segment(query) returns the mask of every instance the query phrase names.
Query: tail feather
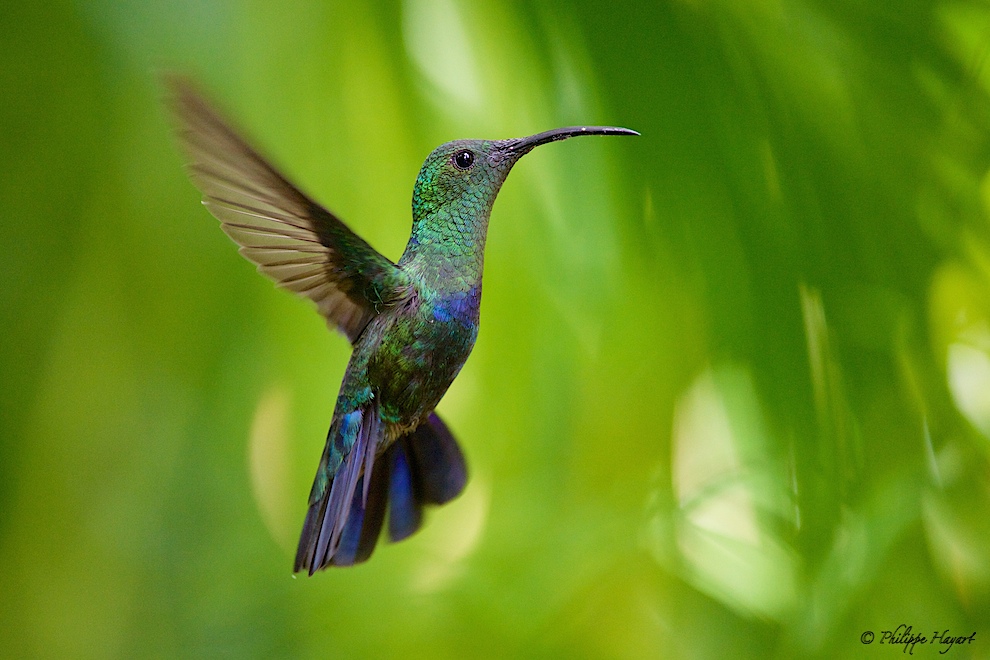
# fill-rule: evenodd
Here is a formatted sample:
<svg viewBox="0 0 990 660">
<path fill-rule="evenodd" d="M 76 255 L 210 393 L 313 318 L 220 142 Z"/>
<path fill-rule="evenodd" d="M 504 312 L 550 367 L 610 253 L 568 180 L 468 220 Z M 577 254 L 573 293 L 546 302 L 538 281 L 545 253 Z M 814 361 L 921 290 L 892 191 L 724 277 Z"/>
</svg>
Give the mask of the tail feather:
<svg viewBox="0 0 990 660">
<path fill-rule="evenodd" d="M 362 563 L 370 557 L 377 543 L 383 523 L 388 499 L 388 488 L 390 467 L 387 461 L 378 462 L 373 471 L 369 494 L 366 505 L 362 530 L 354 563 Z"/>
<path fill-rule="evenodd" d="M 454 498 L 463 490 L 468 475 L 462 452 L 444 423 L 432 412 L 427 422 L 409 434 L 398 439 L 379 458 L 372 455 L 381 429 L 376 410 L 366 410 L 358 426 L 359 430 L 338 471 L 320 491 L 314 485 L 314 494 L 303 527 L 295 563 L 295 571 L 306 570 L 311 574 L 330 565 L 347 566 L 363 562 L 371 556 L 381 532 L 388 502 L 388 537 L 393 542 L 406 538 L 418 530 L 422 522 L 423 504 L 443 504 Z M 348 427 L 346 417 L 341 429 Z"/>
<path fill-rule="evenodd" d="M 317 503 L 311 504 L 308 510 L 304 521 L 295 559 L 293 573 L 302 570 L 310 570 L 312 575 L 311 568 L 314 564 L 313 559 L 315 552 L 315 544 L 312 540 L 319 535 L 319 524 L 323 518 L 327 500 L 323 498 Z"/>
<path fill-rule="evenodd" d="M 303 526 L 294 566 L 295 571 L 308 570 L 310 574 L 330 563 L 339 548 L 356 495 L 360 498 L 362 512 L 368 492 L 366 488 L 358 489 L 363 469 L 372 472 L 377 447 L 381 439 L 382 427 L 376 404 L 349 412 L 332 425 L 310 497 L 310 506 Z"/>
<path fill-rule="evenodd" d="M 361 498 L 356 495 L 352 497 L 350 509 L 347 520 L 341 533 L 340 540 L 335 552 L 328 558 L 332 565 L 341 566 L 352 565 L 356 557 L 364 523 L 365 509 L 361 504 Z M 360 491 L 364 480 L 363 475 L 356 489 Z"/>
<path fill-rule="evenodd" d="M 411 449 L 411 457 L 416 467 L 413 471 L 417 478 L 417 488 L 424 503 L 442 505 L 453 499 L 462 492 L 467 480 L 466 464 L 462 453 L 456 441 L 444 422 L 433 412 L 427 422 L 416 429 L 409 437 L 409 445 Z"/>
<path fill-rule="evenodd" d="M 333 566 L 348 566 L 365 561 L 369 558 L 376 544 L 381 530 L 388 498 L 388 483 L 389 467 L 386 461 L 379 460 L 375 463 L 370 480 L 366 479 L 366 475 L 362 476 L 352 500 L 350 512 L 342 534 L 340 543 L 330 562 Z M 367 500 L 362 495 L 362 487 L 367 483 Z"/>
<path fill-rule="evenodd" d="M 389 487 L 389 511 L 388 532 L 390 541 L 395 542 L 405 539 L 418 530 L 422 522 L 422 502 L 413 473 L 413 466 L 409 456 L 408 446 L 411 436 L 405 436 L 395 443 Z"/>
<path fill-rule="evenodd" d="M 358 489 L 363 469 L 372 472 L 382 427 L 376 406 L 372 405 L 365 409 L 353 412 L 346 416 L 341 427 L 340 437 L 345 447 L 349 446 L 340 471 L 334 476 L 328 493 L 321 527 L 316 543 L 313 565 L 319 567 L 330 563 L 338 548 L 355 499 L 360 496 L 362 510 L 367 494 L 367 488 Z"/>
</svg>

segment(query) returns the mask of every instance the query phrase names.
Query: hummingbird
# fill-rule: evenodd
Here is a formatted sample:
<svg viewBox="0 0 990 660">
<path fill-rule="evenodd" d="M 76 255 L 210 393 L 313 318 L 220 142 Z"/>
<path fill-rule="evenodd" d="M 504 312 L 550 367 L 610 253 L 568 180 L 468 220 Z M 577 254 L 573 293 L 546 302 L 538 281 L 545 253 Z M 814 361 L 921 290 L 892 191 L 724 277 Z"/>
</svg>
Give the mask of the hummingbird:
<svg viewBox="0 0 990 660">
<path fill-rule="evenodd" d="M 459 495 L 467 483 L 467 469 L 462 450 L 435 408 L 467 360 L 478 334 L 485 242 L 493 202 L 514 164 L 535 147 L 581 135 L 640 135 L 631 129 L 602 126 L 578 126 L 553 129 L 523 138 L 496 140 L 467 139 L 448 142 L 430 152 L 416 178 L 412 198 L 412 232 L 403 254 L 395 264 L 351 230 L 341 219 L 303 192 L 248 143 L 187 79 L 169 75 L 164 81 L 190 176 L 203 195 L 202 203 L 220 221 L 222 230 L 239 246 L 239 252 L 278 285 L 311 300 L 330 327 L 341 331 L 352 344 L 352 354 L 345 372 L 312 488 L 293 569 L 311 574 L 330 566 L 349 566 L 369 559 L 377 543 L 388 510 L 387 534 L 392 543 L 407 538 L 421 527 L 424 505 L 443 505 Z"/>
</svg>

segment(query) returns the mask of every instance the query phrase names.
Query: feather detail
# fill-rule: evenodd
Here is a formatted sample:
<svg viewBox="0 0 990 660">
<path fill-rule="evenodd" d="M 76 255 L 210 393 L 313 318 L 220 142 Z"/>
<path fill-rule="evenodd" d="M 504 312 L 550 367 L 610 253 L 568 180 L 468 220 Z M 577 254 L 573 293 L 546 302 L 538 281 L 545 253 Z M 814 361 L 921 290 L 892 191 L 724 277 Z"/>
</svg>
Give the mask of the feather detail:
<svg viewBox="0 0 990 660">
<path fill-rule="evenodd" d="M 366 406 L 342 416 L 339 424 L 333 423 L 327 442 L 310 498 L 310 503 L 300 540 L 295 563 L 295 571 L 308 570 L 310 574 L 331 563 L 339 552 L 343 563 L 352 563 L 361 543 L 364 515 L 370 492 L 363 484 L 365 473 L 372 476 L 378 447 L 383 441 L 384 429 L 375 403 L 371 402 Z"/>
<path fill-rule="evenodd" d="M 389 486 L 389 511 L 388 532 L 390 541 L 395 542 L 403 540 L 418 530 L 422 522 L 422 503 L 417 496 L 411 463 L 407 451 L 408 435 L 395 443 Z"/>
<path fill-rule="evenodd" d="M 408 538 L 422 526 L 424 505 L 447 503 L 462 491 L 468 475 L 462 452 L 446 426 L 434 412 L 418 429 L 399 438 L 377 457 L 369 441 L 384 434 L 376 406 L 370 405 L 343 416 L 321 464 L 297 553 L 295 571 L 306 570 L 311 574 L 327 566 L 348 566 L 365 561 L 371 556 L 381 533 L 387 508 L 389 541 L 395 542 Z M 321 475 L 332 470 L 335 462 L 331 457 L 339 452 L 346 455 L 329 481 L 321 481 Z"/>
<path fill-rule="evenodd" d="M 407 278 L 396 266 L 348 228 L 338 217 L 306 196 L 247 143 L 189 82 L 177 77 L 166 77 L 165 82 L 171 93 L 170 105 L 178 124 L 182 146 L 190 162 L 188 168 L 193 181 L 202 192 L 204 205 L 221 223 L 223 231 L 241 247 L 241 254 L 257 265 L 259 271 L 280 285 L 312 300 L 330 325 L 341 331 L 354 343 L 371 318 L 385 306 L 397 301 L 409 290 Z"/>
<path fill-rule="evenodd" d="M 410 454 L 415 467 L 413 471 L 416 478 L 417 490 L 423 503 L 442 505 L 457 497 L 463 490 L 467 481 L 467 469 L 464 457 L 456 441 L 444 422 L 434 413 L 430 414 L 427 422 L 419 426 L 409 437 Z"/>
</svg>

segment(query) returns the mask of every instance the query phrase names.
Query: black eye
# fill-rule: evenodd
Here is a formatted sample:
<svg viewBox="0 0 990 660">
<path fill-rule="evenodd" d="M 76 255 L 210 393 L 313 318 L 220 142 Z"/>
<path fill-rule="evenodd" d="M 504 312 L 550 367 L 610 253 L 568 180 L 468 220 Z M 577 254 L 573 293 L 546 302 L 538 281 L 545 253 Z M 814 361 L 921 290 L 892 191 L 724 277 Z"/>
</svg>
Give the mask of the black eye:
<svg viewBox="0 0 990 660">
<path fill-rule="evenodd" d="M 470 168 L 474 161 L 474 154 L 468 150 L 464 150 L 457 153 L 454 157 L 454 163 L 457 168 L 464 170 Z"/>
</svg>

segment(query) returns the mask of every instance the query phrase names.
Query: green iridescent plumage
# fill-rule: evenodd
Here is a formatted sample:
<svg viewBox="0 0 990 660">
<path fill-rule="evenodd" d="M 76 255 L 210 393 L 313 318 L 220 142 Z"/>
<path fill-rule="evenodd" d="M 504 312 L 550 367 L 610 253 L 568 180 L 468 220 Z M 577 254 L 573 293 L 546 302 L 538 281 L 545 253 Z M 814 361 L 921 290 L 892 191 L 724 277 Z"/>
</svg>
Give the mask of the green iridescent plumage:
<svg viewBox="0 0 990 660">
<path fill-rule="evenodd" d="M 413 232 L 401 258 L 396 265 L 374 250 L 328 210 L 311 200 L 252 149 L 186 81 L 172 77 L 166 80 L 192 178 L 204 194 L 204 202 L 247 258 L 278 284 L 311 299 L 329 323 L 349 337 L 355 349 L 347 367 L 312 490 L 294 568 L 314 572 L 330 565 L 348 565 L 368 559 L 375 545 L 388 508 L 388 534 L 392 541 L 404 538 L 419 528 L 423 504 L 442 504 L 460 493 L 466 481 L 466 466 L 456 441 L 433 410 L 469 356 L 478 332 L 485 241 L 492 205 L 513 164 L 536 146 L 578 135 L 636 135 L 632 130 L 608 127 L 571 127 L 513 140 L 460 140 L 441 145 L 426 159 L 413 188 Z"/>
</svg>

